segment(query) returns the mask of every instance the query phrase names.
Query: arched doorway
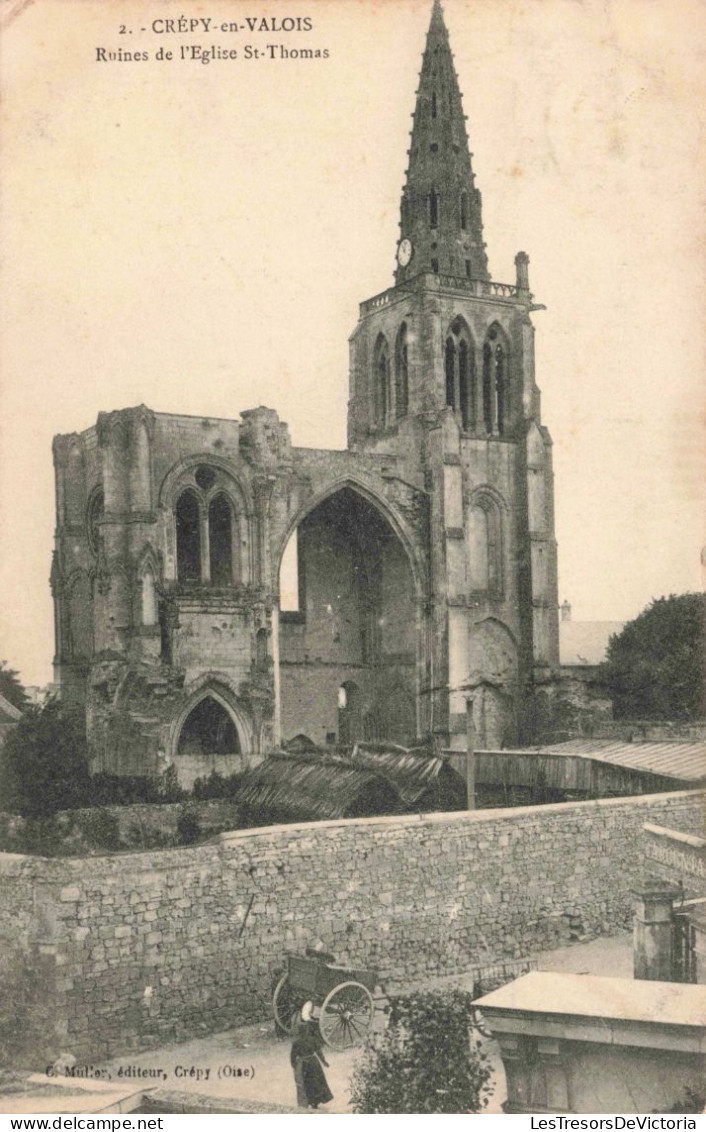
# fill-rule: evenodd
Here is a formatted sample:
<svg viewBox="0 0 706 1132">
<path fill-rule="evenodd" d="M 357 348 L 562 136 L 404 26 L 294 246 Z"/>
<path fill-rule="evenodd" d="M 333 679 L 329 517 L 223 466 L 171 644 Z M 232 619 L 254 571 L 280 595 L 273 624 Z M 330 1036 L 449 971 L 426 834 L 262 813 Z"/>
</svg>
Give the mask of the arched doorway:
<svg viewBox="0 0 706 1132">
<path fill-rule="evenodd" d="M 224 777 L 245 768 L 241 742 L 233 715 L 222 701 L 214 695 L 205 694 L 191 709 L 181 724 L 176 743 L 174 761 L 181 786 L 191 788 L 197 778 L 206 778 L 214 771 Z"/>
<path fill-rule="evenodd" d="M 336 739 L 344 744 L 361 738 L 383 674 L 407 691 L 405 719 L 391 722 L 395 734 L 417 735 L 417 659 L 420 654 L 416 580 L 409 551 L 383 509 L 352 486 L 343 486 L 310 510 L 296 526 L 296 550 L 292 551 L 292 536 L 280 570 L 279 676 L 282 738 L 286 741 L 300 732 L 311 736 L 319 746 Z M 387 738 L 388 720 L 384 712 L 375 722 L 380 738 Z"/>
</svg>

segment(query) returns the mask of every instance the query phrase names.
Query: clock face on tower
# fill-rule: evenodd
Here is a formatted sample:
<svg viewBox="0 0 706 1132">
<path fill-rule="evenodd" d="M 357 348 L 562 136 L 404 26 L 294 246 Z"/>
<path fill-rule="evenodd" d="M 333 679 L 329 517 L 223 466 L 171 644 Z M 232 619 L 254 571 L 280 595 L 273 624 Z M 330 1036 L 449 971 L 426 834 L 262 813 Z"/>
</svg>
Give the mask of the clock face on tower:
<svg viewBox="0 0 706 1132">
<path fill-rule="evenodd" d="M 408 238 L 405 238 L 400 241 L 398 248 L 397 255 L 398 262 L 401 267 L 405 267 L 410 263 L 413 253 L 413 246 L 411 242 Z"/>
</svg>

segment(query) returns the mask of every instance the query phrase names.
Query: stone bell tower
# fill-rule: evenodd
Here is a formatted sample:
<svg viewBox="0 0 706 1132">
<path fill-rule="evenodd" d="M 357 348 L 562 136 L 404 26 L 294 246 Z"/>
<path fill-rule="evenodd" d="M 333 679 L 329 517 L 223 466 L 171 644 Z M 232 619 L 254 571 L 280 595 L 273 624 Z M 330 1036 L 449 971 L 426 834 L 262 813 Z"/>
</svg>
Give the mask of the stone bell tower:
<svg viewBox="0 0 706 1132">
<path fill-rule="evenodd" d="M 472 697 L 479 746 L 508 745 L 531 737 L 537 690 L 558 664 L 557 590 L 551 440 L 540 416 L 540 395 L 534 375 L 534 332 L 529 313 L 538 309 L 529 290 L 528 255 L 518 252 L 514 284 L 495 283 L 490 277 L 483 235 L 481 195 L 475 184 L 460 90 L 441 6 L 435 0 L 422 63 L 401 208 L 394 287 L 361 304 L 359 322 L 351 338 L 349 448 L 385 460 L 390 473 L 423 487 L 429 498 L 429 602 L 431 626 L 426 687 L 434 729 L 443 742 L 463 746 L 467 700 Z"/>
</svg>

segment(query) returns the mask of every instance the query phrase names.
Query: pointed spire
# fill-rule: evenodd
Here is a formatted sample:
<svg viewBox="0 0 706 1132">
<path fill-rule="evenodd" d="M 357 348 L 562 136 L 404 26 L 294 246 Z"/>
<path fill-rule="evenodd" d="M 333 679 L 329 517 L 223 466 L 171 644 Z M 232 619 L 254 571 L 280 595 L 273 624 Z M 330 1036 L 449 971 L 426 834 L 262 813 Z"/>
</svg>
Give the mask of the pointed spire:
<svg viewBox="0 0 706 1132">
<path fill-rule="evenodd" d="M 460 91 L 440 1 L 434 0 L 419 81 L 406 180 L 401 202 L 400 245 L 396 275 L 396 283 L 423 272 L 435 271 L 455 276 L 489 279 L 483 240 L 480 192 L 475 187 Z"/>
</svg>

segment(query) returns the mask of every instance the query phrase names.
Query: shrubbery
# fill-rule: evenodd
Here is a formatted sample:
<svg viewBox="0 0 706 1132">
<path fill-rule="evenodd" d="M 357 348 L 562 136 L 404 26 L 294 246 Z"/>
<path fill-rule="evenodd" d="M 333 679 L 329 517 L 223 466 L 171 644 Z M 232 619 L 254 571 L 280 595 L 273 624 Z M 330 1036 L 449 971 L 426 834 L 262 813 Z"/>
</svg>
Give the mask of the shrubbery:
<svg viewBox="0 0 706 1132">
<path fill-rule="evenodd" d="M 242 773 L 235 772 L 228 776 L 223 776 L 214 771 L 205 779 L 197 778 L 194 783 L 192 793 L 194 798 L 202 800 L 226 798 L 231 798 L 236 794 L 243 778 Z"/>
<path fill-rule="evenodd" d="M 177 834 L 180 844 L 190 844 L 198 840 L 202 834 L 202 830 L 200 821 L 197 812 L 192 808 L 185 806 L 182 809 L 177 822 Z"/>
<path fill-rule="evenodd" d="M 28 818 L 46 818 L 60 810 L 85 806 L 90 791 L 84 713 L 60 700 L 50 700 L 41 710 L 29 709 L 8 737 L 2 749 L 2 792 L 4 808 Z"/>
<path fill-rule="evenodd" d="M 3 838 L 4 849 L 55 856 L 90 850 L 117 850 L 138 844 L 142 847 L 193 844 L 204 835 L 197 811 L 187 800 L 224 799 L 233 798 L 242 777 L 236 773 L 225 778 L 213 772 L 207 779 L 197 780 L 191 793 L 179 786 L 175 767 L 171 766 L 162 777 L 89 774 L 84 710 L 53 698 L 41 710 L 28 708 L 0 752 L 0 796 L 3 810 L 23 819 L 14 831 L 8 826 Z M 139 821 L 121 835 L 119 818 L 106 807 L 117 806 L 152 805 L 187 802 L 178 818 L 177 831 L 155 830 L 151 822 L 144 831 Z M 86 810 L 79 819 L 72 818 L 71 811 Z"/>
<path fill-rule="evenodd" d="M 354 1070 L 351 1093 L 352 1110 L 357 1114 L 427 1113 L 452 1114 L 480 1112 L 488 1104 L 490 1071 L 486 1056 L 471 1039 L 472 994 L 455 990 L 447 992 L 420 992 L 390 999 L 389 1024 L 383 1035 L 373 1035 L 361 1061 Z"/>
</svg>

